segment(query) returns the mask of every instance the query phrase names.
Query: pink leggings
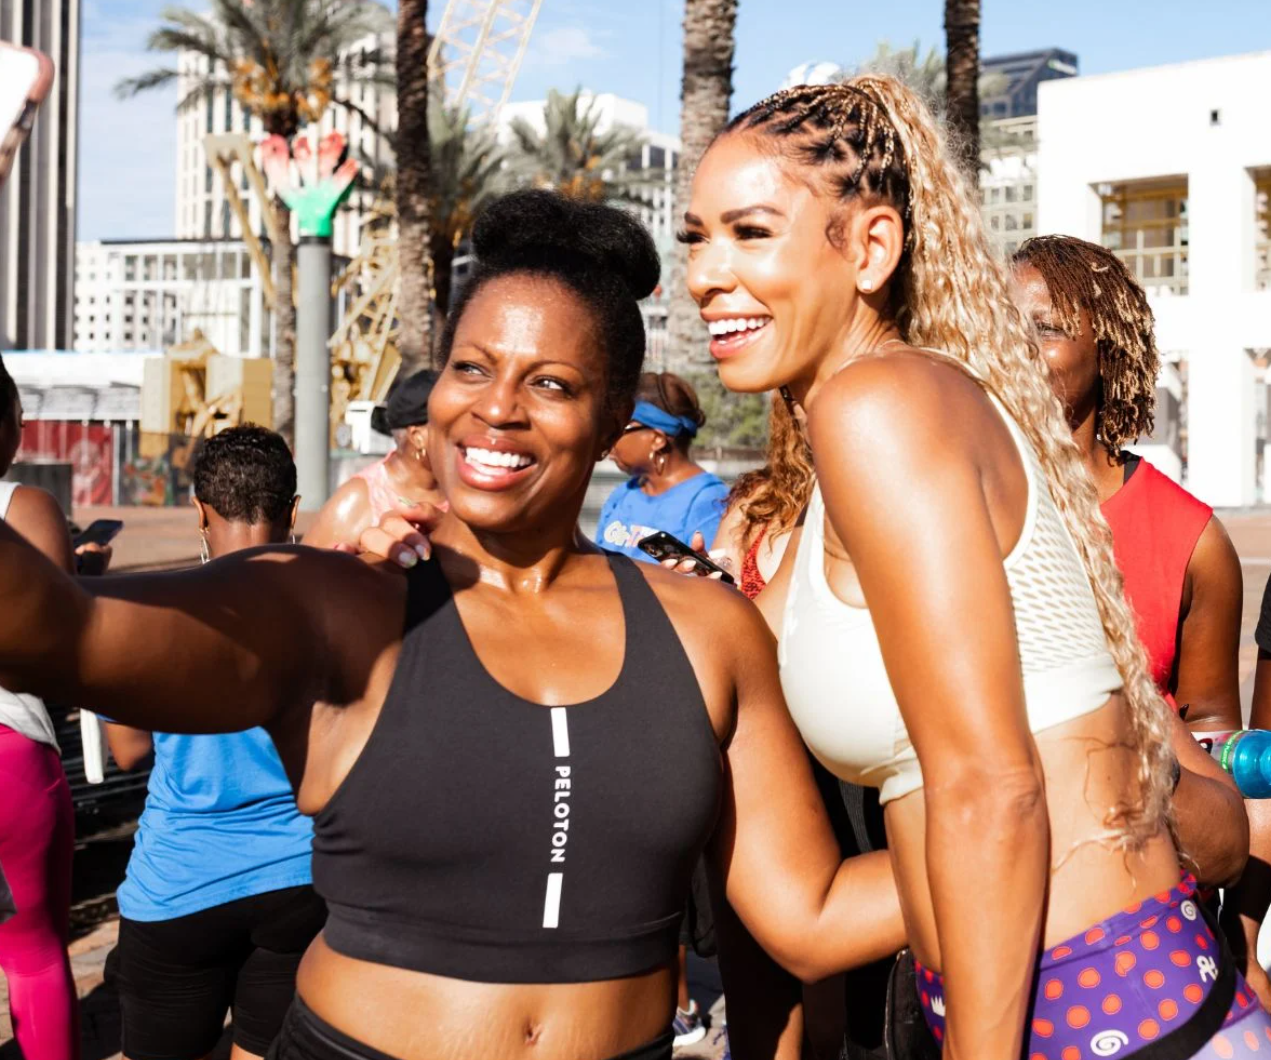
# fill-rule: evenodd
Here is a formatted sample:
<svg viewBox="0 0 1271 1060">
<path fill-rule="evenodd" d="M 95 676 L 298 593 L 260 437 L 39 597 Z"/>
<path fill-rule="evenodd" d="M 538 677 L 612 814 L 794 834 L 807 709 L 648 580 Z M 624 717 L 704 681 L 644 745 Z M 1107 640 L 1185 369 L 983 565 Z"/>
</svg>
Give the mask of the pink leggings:
<svg viewBox="0 0 1271 1060">
<path fill-rule="evenodd" d="M 67 952 L 74 825 L 70 790 L 57 752 L 0 725 L 0 861 L 14 897 L 17 914 L 0 926 L 0 967 L 7 978 L 14 1031 L 25 1060 L 75 1060 L 79 1055 L 78 1004 Z"/>
</svg>

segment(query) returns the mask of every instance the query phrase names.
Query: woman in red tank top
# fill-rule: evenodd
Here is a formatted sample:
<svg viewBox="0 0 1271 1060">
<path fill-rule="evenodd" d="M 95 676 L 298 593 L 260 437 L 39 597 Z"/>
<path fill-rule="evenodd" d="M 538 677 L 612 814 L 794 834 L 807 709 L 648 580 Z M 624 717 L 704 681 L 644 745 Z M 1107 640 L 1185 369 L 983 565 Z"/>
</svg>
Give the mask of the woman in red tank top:
<svg viewBox="0 0 1271 1060">
<path fill-rule="evenodd" d="M 1036 327 L 1040 347 L 1050 367 L 1054 389 L 1066 406 L 1073 433 L 1099 494 L 1102 511 L 1112 531 L 1114 552 L 1154 679 L 1162 693 L 1176 705 L 1192 732 L 1241 729 L 1237 652 L 1239 644 L 1243 590 L 1240 561 L 1222 525 L 1210 507 L 1123 446 L 1151 434 L 1159 359 L 1154 337 L 1154 318 L 1143 290 L 1112 251 L 1069 236 L 1044 236 L 1027 240 L 1014 257 L 1016 301 Z M 1271 894 L 1254 895 L 1247 879 L 1223 909 L 1229 937 L 1238 949 L 1243 936 L 1251 953 Z M 1259 803 L 1249 803 L 1253 857 L 1271 862 L 1271 817 Z M 1271 982 L 1252 960 L 1248 979 L 1265 1004 L 1271 1003 Z M 1241 923 L 1239 930 L 1230 909 L 1239 908 Z"/>
</svg>

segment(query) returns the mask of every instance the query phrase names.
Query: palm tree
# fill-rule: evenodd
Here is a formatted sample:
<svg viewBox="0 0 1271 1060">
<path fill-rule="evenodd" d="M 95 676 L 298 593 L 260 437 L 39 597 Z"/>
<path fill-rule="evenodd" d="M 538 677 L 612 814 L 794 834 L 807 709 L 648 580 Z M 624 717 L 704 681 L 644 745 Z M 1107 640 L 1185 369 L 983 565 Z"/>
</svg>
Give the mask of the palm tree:
<svg viewBox="0 0 1271 1060">
<path fill-rule="evenodd" d="M 398 220 L 398 248 L 400 272 L 399 339 L 403 377 L 415 370 L 430 356 L 432 344 L 430 283 L 428 258 L 430 238 L 430 124 L 428 53 L 431 41 L 426 29 L 427 0 L 399 0 L 397 24 L 397 94 L 398 110 L 396 203 Z"/>
<path fill-rule="evenodd" d="M 602 117 L 596 99 L 585 99 L 580 88 L 568 95 L 550 89 L 544 112 L 544 128 L 542 132 L 524 118 L 516 118 L 511 125 L 512 142 L 509 163 L 512 174 L 522 182 L 537 187 L 552 188 L 572 197 L 593 201 L 628 198 L 632 185 L 650 180 L 648 171 L 637 172 L 628 168 L 628 163 L 640 155 L 644 140 L 635 130 L 615 124 L 603 133 L 600 128 Z"/>
<path fill-rule="evenodd" d="M 979 48 L 980 0 L 945 0 L 944 24 L 946 32 L 946 116 L 956 137 L 955 144 L 965 172 L 974 183 L 978 184 L 980 161 L 979 127 L 980 117 L 979 93 L 980 59 Z"/>
<path fill-rule="evenodd" d="M 248 113 L 260 120 L 267 135 L 279 135 L 290 143 L 305 123 L 316 122 L 334 104 L 358 115 L 373 129 L 375 119 L 339 93 L 341 86 L 383 80 L 378 52 L 353 47 L 381 29 L 388 17 L 386 9 L 368 0 L 211 0 L 211 12 L 205 15 L 176 6 L 163 10 L 163 23 L 147 40 L 148 50 L 176 56 L 186 51 L 205 58 L 207 69 L 177 103 L 183 111 L 231 92 Z M 295 310 L 292 294 L 293 249 L 290 237 L 290 211 L 276 193 L 272 206 L 280 241 L 271 249 L 275 288 L 276 362 L 274 376 L 274 427 L 291 441 L 294 417 Z M 164 66 L 118 83 L 116 93 L 122 98 L 178 82 L 180 75 L 176 66 Z"/>
<path fill-rule="evenodd" d="M 476 217 L 488 201 L 503 188 L 505 152 L 489 128 L 469 129 L 469 112 L 444 105 L 438 93 L 430 101 L 428 130 L 430 143 L 431 179 L 427 206 L 430 220 L 429 245 L 433 274 L 433 301 L 436 307 L 438 331 L 442 327 L 451 299 L 453 263 L 459 244 L 469 236 Z"/>
<path fill-rule="evenodd" d="M 694 170 L 711 142 L 729 120 L 738 0 L 685 0 L 681 122 L 682 147 L 676 177 L 675 201 L 678 212 L 687 209 Z M 687 248 L 678 245 L 671 277 L 668 313 L 668 339 L 673 368 L 689 365 L 703 347 L 706 333 L 686 286 Z"/>
</svg>

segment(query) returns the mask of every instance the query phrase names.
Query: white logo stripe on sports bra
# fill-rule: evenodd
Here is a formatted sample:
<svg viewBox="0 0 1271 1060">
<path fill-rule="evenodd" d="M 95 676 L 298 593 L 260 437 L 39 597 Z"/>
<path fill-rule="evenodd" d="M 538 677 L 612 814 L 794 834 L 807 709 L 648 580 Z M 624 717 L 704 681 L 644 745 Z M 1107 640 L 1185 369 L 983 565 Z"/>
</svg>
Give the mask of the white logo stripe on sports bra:
<svg viewBox="0 0 1271 1060">
<path fill-rule="evenodd" d="M 570 800 L 572 792 L 571 766 L 557 764 L 554 769 L 553 788 L 553 829 L 550 859 L 553 864 L 564 864 L 568 839 Z M 558 928 L 564 872 L 557 871 L 548 873 L 542 925 L 545 930 Z M 570 748 L 566 708 L 553 706 L 550 710 L 554 755 L 557 759 L 570 757 Z"/>
</svg>

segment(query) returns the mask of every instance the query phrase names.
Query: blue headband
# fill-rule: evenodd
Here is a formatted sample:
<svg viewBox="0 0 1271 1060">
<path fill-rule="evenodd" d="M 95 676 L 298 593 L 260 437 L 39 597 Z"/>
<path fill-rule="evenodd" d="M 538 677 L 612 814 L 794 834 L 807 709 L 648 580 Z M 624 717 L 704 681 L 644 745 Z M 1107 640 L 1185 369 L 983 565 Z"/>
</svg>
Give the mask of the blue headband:
<svg viewBox="0 0 1271 1060">
<path fill-rule="evenodd" d="M 637 401 L 632 415 L 632 419 L 646 426 L 660 431 L 669 437 L 676 437 L 685 433 L 690 437 L 695 437 L 699 428 L 696 421 L 686 416 L 677 417 L 647 401 Z"/>
</svg>

